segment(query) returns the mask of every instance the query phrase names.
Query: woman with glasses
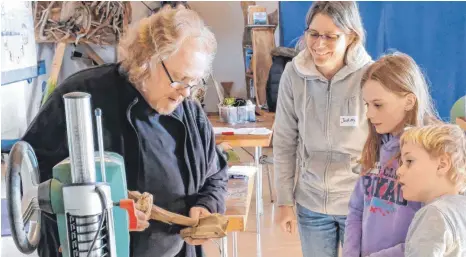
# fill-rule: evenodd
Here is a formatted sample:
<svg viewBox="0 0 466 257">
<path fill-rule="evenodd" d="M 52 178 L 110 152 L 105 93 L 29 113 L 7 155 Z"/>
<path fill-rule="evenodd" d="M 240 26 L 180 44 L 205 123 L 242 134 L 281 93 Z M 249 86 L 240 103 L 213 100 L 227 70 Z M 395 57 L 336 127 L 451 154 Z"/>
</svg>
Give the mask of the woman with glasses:
<svg viewBox="0 0 466 257">
<path fill-rule="evenodd" d="M 279 212 L 278 220 L 283 230 L 293 234 L 299 228 L 303 256 L 338 257 L 338 244 L 343 244 L 346 217 L 350 195 L 359 176 L 358 160 L 368 133 L 368 126 L 365 116 L 365 108 L 360 89 L 361 76 L 372 61 L 364 48 L 365 35 L 357 4 L 353 2 L 314 2 L 308 12 L 306 19 L 307 26 L 304 33 L 302 43 L 304 49 L 287 65 L 281 78 L 278 98 L 274 131 L 274 165 Z"/>
</svg>

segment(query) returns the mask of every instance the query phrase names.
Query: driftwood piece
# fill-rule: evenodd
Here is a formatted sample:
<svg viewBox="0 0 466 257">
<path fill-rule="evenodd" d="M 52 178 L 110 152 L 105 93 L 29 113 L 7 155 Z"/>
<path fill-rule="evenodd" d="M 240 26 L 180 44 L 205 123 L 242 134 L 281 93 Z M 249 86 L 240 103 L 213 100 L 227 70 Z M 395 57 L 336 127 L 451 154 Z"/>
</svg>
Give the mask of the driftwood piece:
<svg viewBox="0 0 466 257">
<path fill-rule="evenodd" d="M 74 1 L 70 2 L 64 1 L 37 1 L 32 4 L 34 4 L 34 18 L 36 41 L 39 43 L 51 43 L 58 42 L 77 43 L 82 42 L 100 45 L 111 45 L 117 43 L 127 26 L 131 21 L 131 4 L 123 1 Z"/>
<path fill-rule="evenodd" d="M 266 86 L 270 69 L 272 65 L 272 57 L 271 52 L 275 47 L 275 43 L 274 32 L 275 28 L 263 28 L 260 27 L 256 28 L 252 28 L 253 53 L 252 60 L 252 68 L 253 72 L 256 101 L 257 106 L 262 106 L 266 104 Z"/>
<path fill-rule="evenodd" d="M 275 10 L 275 11 L 269 14 L 268 15 L 268 21 L 270 25 L 274 25 L 278 26 L 279 21 L 279 17 L 278 10 Z"/>
<path fill-rule="evenodd" d="M 184 238 L 189 237 L 195 239 L 199 239 L 220 238 L 226 236 L 226 231 L 228 224 L 228 218 L 219 214 L 212 214 L 208 216 L 197 219 L 191 218 L 171 212 L 152 204 L 153 202 L 153 198 L 151 194 L 147 193 L 142 193 L 135 191 L 128 191 L 128 197 L 136 202 L 136 209 L 149 215 L 149 209 L 150 211 L 150 219 L 160 221 L 169 224 L 175 224 L 187 227 L 187 228 L 181 230 L 180 235 Z"/>
</svg>

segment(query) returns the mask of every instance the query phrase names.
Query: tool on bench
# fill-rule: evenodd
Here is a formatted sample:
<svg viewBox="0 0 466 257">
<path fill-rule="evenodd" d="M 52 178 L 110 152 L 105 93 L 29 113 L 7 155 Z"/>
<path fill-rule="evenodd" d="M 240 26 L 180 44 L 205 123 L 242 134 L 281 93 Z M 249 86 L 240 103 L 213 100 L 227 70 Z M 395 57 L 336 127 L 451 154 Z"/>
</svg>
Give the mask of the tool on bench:
<svg viewBox="0 0 466 257">
<path fill-rule="evenodd" d="M 212 239 L 225 237 L 227 233 L 227 229 L 229 221 L 227 217 L 217 213 L 196 219 L 170 212 L 153 204 L 153 196 L 147 192 L 142 194 L 136 191 L 128 191 L 129 198 L 134 200 L 136 203 L 136 209 L 150 215 L 150 219 L 160 221 L 169 224 L 175 224 L 186 227 L 180 231 L 181 238 L 189 237 L 193 239 Z"/>
<path fill-rule="evenodd" d="M 56 214 L 61 248 L 64 257 L 124 257 L 130 255 L 129 244 L 129 231 L 136 228 L 137 223 L 134 200 L 128 199 L 124 161 L 120 155 L 112 152 L 104 152 L 101 119 L 101 112 L 98 108 L 95 113 L 98 133 L 99 151 L 95 151 L 94 145 L 93 128 L 90 95 L 82 92 L 72 92 L 63 96 L 66 117 L 67 139 L 69 150 L 69 157 L 54 166 L 52 178 L 40 184 L 38 162 L 32 148 L 27 142 L 21 141 L 17 142 L 11 150 L 7 174 L 7 191 L 8 215 L 14 241 L 17 247 L 22 253 L 29 254 L 36 250 L 40 237 L 40 213 L 44 212 L 52 214 Z M 26 222 L 29 226 L 26 231 L 25 227 Z"/>
</svg>

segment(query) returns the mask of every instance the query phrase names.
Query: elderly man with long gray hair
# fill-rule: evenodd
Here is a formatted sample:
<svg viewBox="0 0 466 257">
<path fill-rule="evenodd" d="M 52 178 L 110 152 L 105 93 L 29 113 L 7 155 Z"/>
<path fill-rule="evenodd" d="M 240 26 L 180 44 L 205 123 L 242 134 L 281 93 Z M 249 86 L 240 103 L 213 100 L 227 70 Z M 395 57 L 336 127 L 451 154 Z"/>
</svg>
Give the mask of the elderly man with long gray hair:
<svg viewBox="0 0 466 257">
<path fill-rule="evenodd" d="M 93 108 L 100 108 L 103 113 L 104 149 L 124 156 L 128 189 L 154 194 L 154 204 L 173 212 L 192 217 L 199 217 L 207 214 L 224 212 L 227 180 L 227 164 L 216 148 L 213 130 L 199 103 L 188 98 L 193 90 L 204 86 L 203 79 L 209 72 L 217 46 L 213 33 L 207 28 L 196 12 L 182 8 L 162 8 L 159 12 L 144 19 L 130 29 L 120 43 L 119 51 L 120 59 L 118 63 L 99 66 L 78 72 L 65 80 L 52 94 L 28 129 L 23 139 L 31 145 L 36 153 L 39 163 L 41 182 L 51 178 L 53 166 L 68 156 L 63 95 L 75 91 L 90 93 Z M 154 221 L 148 221 L 144 215 L 139 215 L 139 229 L 131 232 L 131 256 L 149 257 L 194 257 L 203 255 L 201 246 L 206 240 L 182 239 L 179 233 L 181 228 Z M 37 251 L 40 257 L 61 256 L 56 217 L 42 212 L 41 241 Z"/>
</svg>

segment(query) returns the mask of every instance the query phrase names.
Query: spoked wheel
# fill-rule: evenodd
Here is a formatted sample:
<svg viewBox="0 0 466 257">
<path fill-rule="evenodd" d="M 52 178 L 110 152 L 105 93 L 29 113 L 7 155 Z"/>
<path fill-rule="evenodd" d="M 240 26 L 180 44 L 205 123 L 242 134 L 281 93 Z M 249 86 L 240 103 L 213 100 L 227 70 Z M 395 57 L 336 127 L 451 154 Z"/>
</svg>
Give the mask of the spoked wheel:
<svg viewBox="0 0 466 257">
<path fill-rule="evenodd" d="M 38 198 L 39 172 L 37 159 L 33 150 L 29 144 L 23 141 L 19 141 L 11 148 L 6 178 L 6 182 L 8 213 L 9 222 L 13 239 L 19 251 L 25 254 L 29 254 L 35 251 L 40 239 L 40 212 Z"/>
</svg>

